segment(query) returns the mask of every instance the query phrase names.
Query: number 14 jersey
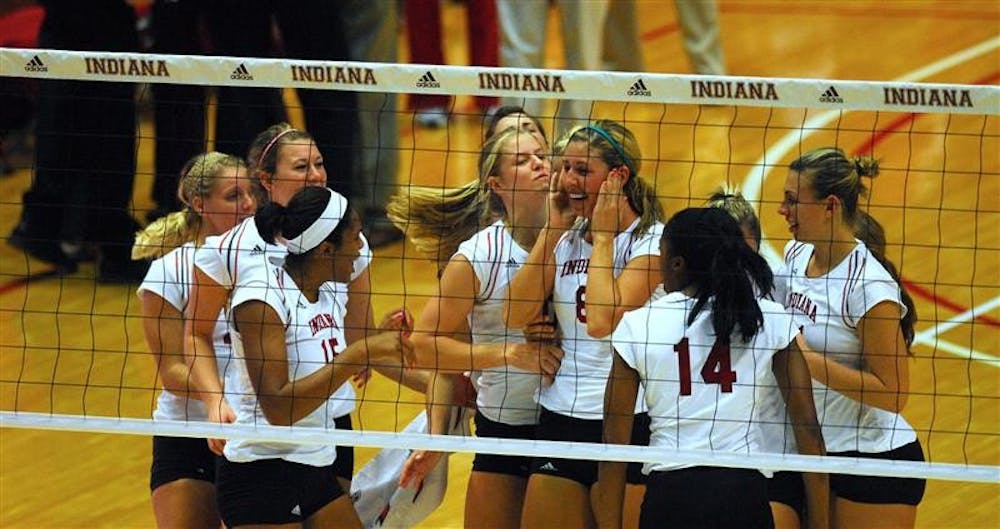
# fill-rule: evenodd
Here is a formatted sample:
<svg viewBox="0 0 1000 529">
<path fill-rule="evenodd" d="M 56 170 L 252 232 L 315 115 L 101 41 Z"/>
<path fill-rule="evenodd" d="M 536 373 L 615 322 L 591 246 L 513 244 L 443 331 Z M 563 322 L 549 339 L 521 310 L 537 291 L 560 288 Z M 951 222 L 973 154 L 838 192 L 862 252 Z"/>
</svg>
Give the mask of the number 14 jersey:
<svg viewBox="0 0 1000 529">
<path fill-rule="evenodd" d="M 673 292 L 639 309 L 627 312 L 611 337 L 614 349 L 626 363 L 638 372 L 643 387 L 651 421 L 651 446 L 679 449 L 702 449 L 723 452 L 747 453 L 760 451 L 760 432 L 754 418 L 761 404 L 762 392 L 780 390 L 768 381 L 774 353 L 788 346 L 799 331 L 782 305 L 765 299 L 757 300 L 765 319 L 763 326 L 748 343 L 735 331 L 728 344 L 717 341 L 711 321 L 711 299 L 690 325 L 686 324 L 696 300 L 678 292 Z M 681 464 L 646 463 L 642 472 L 672 470 L 688 466 Z"/>
</svg>

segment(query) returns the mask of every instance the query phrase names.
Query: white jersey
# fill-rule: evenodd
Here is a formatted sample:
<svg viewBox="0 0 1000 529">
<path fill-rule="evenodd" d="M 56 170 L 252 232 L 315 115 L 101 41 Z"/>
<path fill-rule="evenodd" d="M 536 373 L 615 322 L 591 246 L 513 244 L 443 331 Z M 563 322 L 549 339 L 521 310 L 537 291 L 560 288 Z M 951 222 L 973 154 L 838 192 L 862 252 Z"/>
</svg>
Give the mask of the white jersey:
<svg viewBox="0 0 1000 529">
<path fill-rule="evenodd" d="M 776 299 L 791 311 L 810 349 L 825 354 L 827 358 L 853 369 L 864 369 L 864 361 L 856 326 L 861 318 L 880 302 L 889 301 L 898 305 L 903 316 L 907 309 L 902 302 L 899 285 L 860 240 L 850 255 L 822 277 L 812 278 L 805 276 L 814 249 L 812 245 L 792 240 L 785 248 L 785 266 L 776 278 Z M 814 380 L 814 399 L 828 452 L 859 451 L 869 453 L 885 452 L 916 441 L 916 433 L 900 414 L 867 405 L 843 395 Z"/>
<path fill-rule="evenodd" d="M 473 344 L 524 343 L 523 331 L 506 328 L 502 314 L 504 301 L 510 281 L 527 259 L 528 253 L 515 242 L 503 221 L 498 221 L 461 244 L 455 254 L 466 258 L 471 265 L 479 284 L 474 306 L 468 318 Z M 538 424 L 539 410 L 536 400 L 542 377 L 513 367 L 502 366 L 473 373 L 471 378 L 477 390 L 477 410 L 492 421 L 512 425 Z"/>
<path fill-rule="evenodd" d="M 764 388 L 774 388 L 776 391 L 761 391 L 757 405 L 758 412 L 756 417 L 761 433 L 761 451 L 772 453 L 797 454 L 798 450 L 790 417 L 785 400 L 780 391 L 777 379 L 772 372 L 768 372 L 759 384 Z M 759 293 L 756 284 L 754 284 L 755 292 L 762 298 L 780 303 L 776 296 L 775 290 L 763 294 Z M 776 284 L 783 265 L 774 266 L 769 262 Z"/>
<path fill-rule="evenodd" d="M 287 255 L 287 249 L 284 245 L 267 243 L 259 233 L 253 217 L 249 217 L 233 228 L 221 235 L 208 237 L 195 255 L 195 265 L 214 281 L 229 290 L 244 286 L 258 276 L 269 265 L 281 267 Z M 357 278 L 370 265 L 372 253 L 365 236 L 361 235 L 363 246 L 359 256 L 354 263 L 354 270 L 351 279 Z M 344 286 L 335 287 L 346 305 L 347 290 Z"/>
<path fill-rule="evenodd" d="M 791 316 L 777 303 L 762 299 L 757 302 L 764 316 L 764 325 L 748 343 L 736 331 L 727 346 L 716 341 L 711 319 L 711 299 L 690 325 L 686 323 L 697 300 L 678 292 L 673 292 L 625 315 L 612 336 L 614 349 L 625 362 L 638 372 L 649 409 L 651 436 L 649 445 L 673 449 L 699 449 L 730 453 L 748 453 L 760 450 L 760 433 L 755 421 L 758 402 L 764 392 L 778 392 L 777 388 L 760 386 L 772 369 L 772 356 L 791 342 L 798 332 Z M 690 465 L 666 463 L 645 463 L 644 473 L 682 468 Z"/>
<path fill-rule="evenodd" d="M 147 291 L 157 295 L 167 303 L 183 314 L 188 303 L 193 271 L 193 261 L 196 249 L 192 241 L 173 250 L 153 261 L 137 293 Z M 163 389 L 159 396 L 153 416 L 153 420 L 207 421 L 207 413 L 204 404 L 198 399 L 181 397 Z M 224 378 L 229 369 L 232 355 L 227 323 L 221 311 L 213 333 L 213 343 L 220 376 Z M 165 352 L 165 354 L 180 354 L 181 352 Z"/>
<path fill-rule="evenodd" d="M 276 312 L 285 328 L 285 344 L 288 357 L 288 376 L 290 380 L 301 379 L 320 369 L 345 349 L 344 320 L 345 308 L 330 283 L 323 284 L 315 304 L 309 301 L 282 268 L 267 266 L 264 277 L 247 278 L 247 286 L 235 288 L 232 297 L 233 308 L 252 300 L 263 301 Z M 315 466 L 330 465 L 335 459 L 334 445 L 313 446 L 278 443 L 264 443 L 232 439 L 225 446 L 225 456 L 231 461 L 242 462 L 274 458 Z M 226 389 L 228 399 L 234 406 L 238 424 L 268 424 L 262 412 L 246 368 L 242 337 L 237 331 L 232 330 L 236 372 Z M 349 382 L 344 384 L 321 406 L 297 422 L 294 426 L 335 429 L 334 419 L 352 412 L 356 393 Z"/>
<path fill-rule="evenodd" d="M 612 361 L 612 350 L 609 337 L 593 338 L 587 334 L 585 303 L 585 295 L 592 244 L 586 241 L 582 230 L 572 229 L 563 235 L 554 249 L 556 272 L 553 294 L 554 310 L 561 334 L 564 357 L 553 384 L 541 390 L 539 402 L 542 406 L 551 412 L 587 420 L 602 420 L 604 396 Z M 635 236 L 634 231 L 640 220 L 636 220 L 614 239 L 614 275 L 617 279 L 631 260 L 648 255 L 659 256 L 659 242 L 664 226 L 657 221 L 645 234 Z M 641 400 L 637 404 L 637 412 L 646 410 Z M 662 294 L 662 289 L 657 287 L 654 298 Z"/>
</svg>

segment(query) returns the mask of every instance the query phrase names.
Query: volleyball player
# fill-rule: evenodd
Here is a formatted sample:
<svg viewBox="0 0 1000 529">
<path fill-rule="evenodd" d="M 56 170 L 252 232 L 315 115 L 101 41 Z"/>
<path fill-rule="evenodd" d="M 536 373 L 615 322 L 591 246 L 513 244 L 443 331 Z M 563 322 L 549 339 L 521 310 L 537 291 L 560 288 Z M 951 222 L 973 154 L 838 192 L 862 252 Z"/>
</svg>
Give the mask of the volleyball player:
<svg viewBox="0 0 1000 529">
<path fill-rule="evenodd" d="M 284 237 L 289 253 L 280 267 L 268 265 L 252 270 L 232 292 L 231 311 L 235 371 L 225 389 L 234 402 L 237 424 L 294 426 L 327 430 L 329 417 L 337 407 L 353 407 L 353 396 L 348 402 L 337 398 L 349 377 L 383 361 L 397 364 L 412 353 L 412 344 L 398 328 L 390 329 L 391 317 L 381 327 L 388 330 L 347 344 L 345 321 L 346 308 L 332 284 L 349 282 L 362 247 L 360 219 L 342 195 L 323 187 L 305 187 L 290 199 L 286 208 L 273 202 L 261 208 L 253 219 L 263 240 L 273 244 L 277 235 Z M 226 444 L 217 480 L 219 511 L 227 527 L 262 527 L 292 524 L 314 527 L 363 527 L 348 496 L 331 468 L 339 454 L 333 445 L 302 445 L 233 439 Z"/>
<path fill-rule="evenodd" d="M 232 289 L 236 287 L 256 269 L 270 264 L 280 264 L 287 251 L 283 245 L 265 242 L 251 218 L 221 236 L 208 240 L 196 255 L 195 281 L 192 288 L 188 322 L 185 332 L 185 353 L 193 358 L 197 367 L 193 371 L 194 383 L 212 403 L 209 407 L 210 418 L 218 422 L 232 422 L 232 412 L 221 398 L 222 390 L 218 383 L 206 318 L 209 311 L 221 310 L 226 304 Z M 326 176 L 323 159 L 310 135 L 283 122 L 271 127 L 259 134 L 252 143 L 248 155 L 252 177 L 257 180 L 270 199 L 280 204 L 286 203 L 294 193 L 304 186 L 325 186 Z M 349 343 L 359 340 L 374 326 L 370 302 L 369 263 L 372 255 L 362 234 L 363 247 L 348 287 L 334 285 L 347 307 L 345 334 Z M 421 374 L 386 365 L 378 367 L 382 373 L 422 390 L 427 383 Z M 341 447 L 336 470 L 348 489 L 353 471 L 353 447 Z M 351 429 L 349 410 L 344 415 L 333 417 L 338 429 Z M 223 442 L 212 439 L 213 449 L 220 454 Z M 353 389 L 349 386 L 343 391 L 353 394 Z"/>
<path fill-rule="evenodd" d="M 769 501 L 776 529 L 799 529 L 808 516 L 805 487 L 801 472 L 776 471 L 767 480 Z M 761 430 L 760 446 L 763 452 L 797 453 L 794 436 L 788 427 L 789 418 L 784 400 L 773 391 L 761 393 L 757 408 L 757 420 Z M 739 192 L 723 186 L 712 194 L 707 201 L 707 206 L 721 209 L 729 214 L 740 226 L 745 242 L 756 252 L 760 249 L 761 231 L 759 220 L 752 206 Z M 812 508 L 815 516 L 828 519 L 828 507 L 824 505 Z M 777 381 L 772 378 L 762 381 L 761 386 L 777 387 Z M 765 292 L 767 299 L 773 299 L 773 292 Z M 823 479 L 811 477 L 807 479 Z"/>
<path fill-rule="evenodd" d="M 269 262 L 280 264 L 286 252 L 284 246 L 267 244 L 258 232 L 252 219 L 248 219 L 220 236 L 209 238 L 196 254 L 195 267 L 186 316 L 184 352 L 192 361 L 192 384 L 200 393 L 211 419 L 216 422 L 231 422 L 235 417 L 225 401 L 212 345 L 215 318 L 227 305 L 230 291 L 254 269 L 263 267 Z M 258 184 L 263 199 L 286 205 L 293 194 L 304 186 L 326 186 L 326 174 L 323 159 L 310 135 L 284 122 L 270 127 L 256 136 L 251 144 L 247 158 L 251 179 Z M 209 440 L 214 452 L 221 454 L 223 441 Z"/>
<path fill-rule="evenodd" d="M 541 123 L 536 117 L 529 114 L 520 106 L 508 105 L 500 107 L 493 113 L 490 116 L 484 136 L 484 142 L 487 141 L 498 133 L 510 128 L 522 129 L 535 135 L 539 142 L 544 145 L 548 145 L 548 139 L 544 128 Z"/>
<path fill-rule="evenodd" d="M 707 207 L 719 208 L 728 213 L 739 224 L 745 241 L 755 252 L 759 251 L 762 235 L 759 219 L 753 207 L 739 191 L 724 186 L 713 192 L 706 203 Z"/>
<path fill-rule="evenodd" d="M 521 270 L 512 279 L 504 309 L 508 328 L 524 327 L 537 317 L 551 294 L 565 356 L 552 384 L 540 392 L 541 413 L 537 437 L 545 440 L 601 442 L 605 384 L 611 365 L 611 345 L 608 337 L 624 311 L 639 307 L 650 299 L 660 282 L 656 271 L 663 214 L 652 188 L 640 178 L 641 157 L 635 136 L 619 123 L 602 119 L 592 125 L 573 128 L 566 136 L 561 169 L 552 183 L 548 219 Z M 597 461 L 537 457 L 532 463 L 522 521 L 523 527 L 588 527 L 594 524 L 590 501 L 591 489 L 597 479 Z M 644 445 L 648 439 L 648 417 L 639 417 L 633 441 Z M 641 486 L 629 487 L 630 514 L 636 514 L 641 500 Z M 598 194 L 606 180 L 611 180 L 617 198 L 599 203 Z M 628 480 L 634 485 L 641 485 L 642 478 L 635 464 Z"/>
<path fill-rule="evenodd" d="M 526 342 L 521 329 L 506 329 L 501 312 L 508 283 L 524 261 L 545 219 L 545 203 L 551 175 L 546 145 L 537 134 L 513 125 L 517 122 L 493 136 L 483 145 L 479 159 L 479 178 L 455 192 L 442 193 L 440 189 L 412 188 L 407 196 L 396 196 L 389 206 L 390 216 L 409 236 L 434 255 L 451 255 L 441 275 L 438 293 L 429 299 L 414 327 L 413 341 L 416 347 L 416 368 L 436 369 L 430 394 L 431 433 L 445 433 L 452 399 L 460 373 L 471 370 L 476 396 L 476 434 L 481 437 L 534 439 L 539 414 L 535 396 L 541 385 L 540 372 L 551 377 L 558 368 L 562 352 L 553 342 Z M 465 527 L 519 528 L 529 461 L 528 457 L 476 454 L 466 494 Z M 404 485 L 419 483 L 444 455 L 439 452 L 416 451 L 409 459 L 401 480 Z"/>
<path fill-rule="evenodd" d="M 153 414 L 153 420 L 202 421 L 208 420 L 205 405 L 189 393 L 190 368 L 183 357 L 183 313 L 188 300 L 195 248 L 208 237 L 227 230 L 254 212 L 256 205 L 246 166 L 240 158 L 215 152 L 198 155 L 189 161 L 181 172 L 177 194 L 185 209 L 159 219 L 137 234 L 132 259 L 155 258 L 138 290 L 143 317 L 143 329 L 163 387 Z M 215 502 L 215 457 L 203 439 L 154 436 L 150 482 L 152 506 L 158 526 L 217 529 L 220 521 Z M 217 361 L 225 364 L 231 356 L 225 319 L 218 313 L 213 338 Z"/>
<path fill-rule="evenodd" d="M 803 526 L 815 527 L 829 522 L 829 514 L 828 493 L 821 498 L 816 494 L 806 494 L 806 481 L 811 490 L 828 489 L 828 477 L 813 473 L 805 474 L 793 471 L 776 471 L 768 479 L 768 497 L 776 529 L 798 529 Z M 759 395 L 756 407 L 756 419 L 760 427 L 761 435 L 760 447 L 763 452 L 795 454 L 798 450 L 784 398 L 775 391 L 766 391 Z M 723 187 L 710 196 L 707 205 L 727 212 L 740 226 L 745 241 L 755 252 L 759 251 L 761 236 L 760 222 L 751 204 L 737 191 Z M 778 382 L 771 374 L 765 374 L 765 379 L 759 385 L 763 387 L 778 388 Z M 773 292 L 765 292 L 765 298 L 773 300 Z M 809 520 L 810 515 L 816 520 Z"/>
<path fill-rule="evenodd" d="M 923 452 L 914 430 L 900 414 L 907 401 L 909 385 L 909 347 L 913 341 L 916 313 L 912 300 L 901 286 L 895 267 L 883 255 L 885 240 L 857 240 L 856 235 L 868 237 L 882 233 L 876 221 L 859 208 L 859 200 L 868 192 L 861 178 L 874 178 L 878 173 L 878 163 L 870 157 L 848 158 L 839 148 L 821 148 L 807 152 L 791 163 L 779 212 L 786 220 L 794 240 L 785 247 L 784 266 L 776 286 L 776 298 L 792 312 L 810 350 L 804 352 L 814 381 L 814 396 L 829 454 L 883 459 L 924 461 Z M 923 479 L 868 477 L 834 474 L 829 480 L 834 497 L 833 518 L 836 527 L 912 527 L 926 486 Z"/>
<path fill-rule="evenodd" d="M 778 304 L 759 297 L 757 293 L 771 291 L 773 278 L 766 261 L 744 243 L 742 230 L 729 214 L 717 208 L 689 209 L 680 212 L 667 223 L 660 245 L 662 279 L 667 295 L 625 315 L 612 336 L 615 357 L 608 383 L 604 413 L 605 442 L 627 444 L 640 383 L 644 387 L 651 420 L 650 446 L 749 454 L 761 449 L 759 433 L 753 420 L 760 392 L 778 390 L 768 384 L 772 371 L 785 394 L 797 440 L 804 453 L 822 455 L 824 446 L 812 400 L 810 374 L 795 341 L 798 331 L 789 314 Z M 649 477 L 639 527 L 760 528 L 773 526 L 764 475 L 756 470 L 705 467 L 659 462 L 643 465 Z M 621 527 L 625 464 L 601 462 L 597 512 L 601 527 Z M 825 488 L 817 487 L 809 492 L 819 495 L 818 502 L 826 501 Z"/>
</svg>

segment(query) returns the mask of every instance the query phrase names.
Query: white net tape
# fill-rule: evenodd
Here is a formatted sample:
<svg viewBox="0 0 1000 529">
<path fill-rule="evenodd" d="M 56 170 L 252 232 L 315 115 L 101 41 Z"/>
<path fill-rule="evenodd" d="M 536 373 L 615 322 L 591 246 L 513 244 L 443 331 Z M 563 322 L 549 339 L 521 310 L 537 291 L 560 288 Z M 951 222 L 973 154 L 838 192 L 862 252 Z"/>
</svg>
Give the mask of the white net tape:
<svg viewBox="0 0 1000 529">
<path fill-rule="evenodd" d="M 444 436 L 410 433 L 367 431 L 319 430 L 312 428 L 212 424 L 203 422 L 157 421 L 138 419 L 0 412 L 0 424 L 7 427 L 202 438 L 236 438 L 256 441 L 320 445 L 330 444 L 387 448 L 421 449 L 448 452 L 479 452 L 506 455 L 525 455 L 535 457 L 565 457 L 570 454 L 579 459 L 628 462 L 632 461 L 657 462 L 737 468 L 813 472 L 833 472 L 859 475 L 904 477 L 1000 483 L 1000 466 L 928 463 L 827 456 L 823 457 L 759 453 L 747 454 L 722 453 L 705 450 L 676 450 L 639 446 L 609 445 L 594 443 Z"/>
<path fill-rule="evenodd" d="M 1000 111 L 1000 88 L 987 86 L 750 77 L 723 77 L 671 74 L 573 71 L 353 62 L 61 51 L 0 48 L 0 75 L 18 77 L 256 87 L 283 87 L 419 94 L 453 94 L 617 101 L 639 103 L 716 104 L 797 108 L 825 108 L 835 110 L 878 110 L 900 112 L 938 112 L 997 115 Z"/>
</svg>

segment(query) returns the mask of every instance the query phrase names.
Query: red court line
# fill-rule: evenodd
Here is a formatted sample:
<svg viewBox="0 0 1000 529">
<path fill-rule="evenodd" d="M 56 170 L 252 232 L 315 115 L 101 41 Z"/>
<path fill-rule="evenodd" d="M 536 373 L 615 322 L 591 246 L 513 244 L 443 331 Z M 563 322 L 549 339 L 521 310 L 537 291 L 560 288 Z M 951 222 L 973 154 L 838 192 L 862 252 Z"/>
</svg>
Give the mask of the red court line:
<svg viewBox="0 0 1000 529">
<path fill-rule="evenodd" d="M 880 130 L 876 132 L 866 141 L 853 151 L 853 155 L 869 155 L 873 152 L 875 147 L 889 136 L 911 123 L 922 114 L 916 113 L 911 113 L 899 117 Z M 939 295 L 935 292 L 901 277 L 901 281 L 906 289 L 917 296 L 958 313 L 967 312 L 968 308 L 956 302 Z M 980 85 L 994 84 L 1000 77 L 1000 72 L 996 72 L 973 82 L 973 84 Z M 975 319 L 984 324 L 1000 328 L 1000 320 L 986 315 L 976 315 Z"/>
<path fill-rule="evenodd" d="M 0 284 L 0 295 L 4 295 L 30 283 L 40 280 L 58 276 L 60 275 L 57 269 L 53 269 L 42 272 L 21 277 L 6 283 Z"/>
<path fill-rule="evenodd" d="M 969 309 L 953 301 L 939 296 L 934 292 L 920 285 L 902 278 L 902 282 L 906 290 L 918 296 L 957 313 L 963 313 Z M 980 315 L 976 315 L 975 319 L 984 324 L 994 327 L 1000 327 L 1000 320 L 984 314 Z"/>
<path fill-rule="evenodd" d="M 679 30 L 679 25 L 676 21 L 672 23 L 657 27 L 642 34 L 639 38 L 643 41 L 651 41 L 665 36 Z"/>
</svg>

